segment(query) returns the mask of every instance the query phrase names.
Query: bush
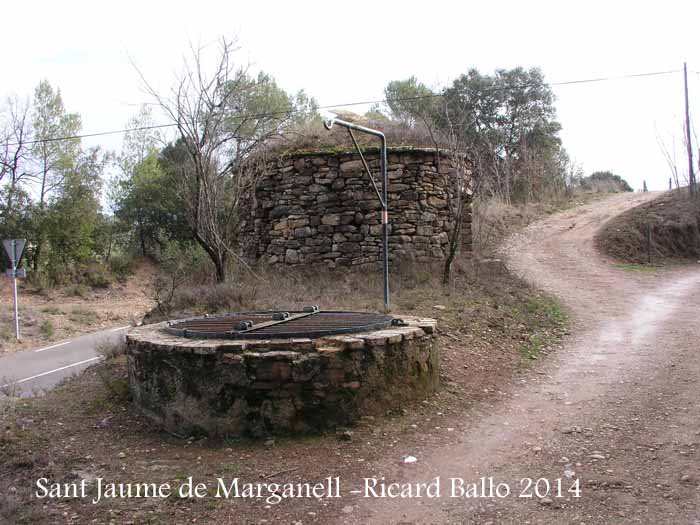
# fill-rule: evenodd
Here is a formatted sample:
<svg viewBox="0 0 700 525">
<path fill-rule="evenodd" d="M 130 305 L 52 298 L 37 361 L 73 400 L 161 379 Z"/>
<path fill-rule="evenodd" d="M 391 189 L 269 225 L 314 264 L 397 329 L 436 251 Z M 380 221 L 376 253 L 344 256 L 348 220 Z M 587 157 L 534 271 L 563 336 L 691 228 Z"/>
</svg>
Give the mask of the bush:
<svg viewBox="0 0 700 525">
<path fill-rule="evenodd" d="M 54 334 L 54 329 L 53 324 L 50 319 L 45 319 L 40 326 L 40 330 L 45 339 L 50 339 Z"/>
<path fill-rule="evenodd" d="M 133 274 L 135 265 L 135 259 L 131 254 L 125 253 L 118 253 L 111 256 L 108 262 L 109 268 L 111 272 L 118 281 L 123 282 L 131 275 Z"/>
<path fill-rule="evenodd" d="M 607 171 L 603 172 L 596 172 L 581 180 L 581 187 L 585 190 L 597 193 L 607 193 L 632 192 L 633 190 L 629 184 L 621 177 L 610 172 Z"/>
<path fill-rule="evenodd" d="M 121 355 L 124 355 L 126 351 L 126 344 L 125 340 L 113 341 L 105 339 L 96 343 L 95 348 L 96 352 L 107 360 L 113 359 Z"/>
<path fill-rule="evenodd" d="M 84 282 L 89 286 L 93 288 L 107 288 L 112 284 L 113 276 L 107 267 L 103 264 L 96 263 L 88 266 L 85 271 L 83 277 Z"/>
<path fill-rule="evenodd" d="M 64 290 L 64 293 L 68 296 L 78 297 L 82 298 L 86 298 L 89 292 L 89 288 L 83 284 L 75 284 L 67 286 Z"/>
</svg>

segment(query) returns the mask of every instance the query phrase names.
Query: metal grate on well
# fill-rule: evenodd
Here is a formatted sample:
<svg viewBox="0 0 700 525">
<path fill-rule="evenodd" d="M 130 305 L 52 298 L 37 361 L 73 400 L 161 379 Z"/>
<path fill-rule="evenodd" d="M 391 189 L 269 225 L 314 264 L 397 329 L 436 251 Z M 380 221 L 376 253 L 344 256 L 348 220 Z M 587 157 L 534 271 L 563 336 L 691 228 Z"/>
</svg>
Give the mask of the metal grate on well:
<svg viewBox="0 0 700 525">
<path fill-rule="evenodd" d="M 308 307 L 301 311 L 264 311 L 209 315 L 169 322 L 165 330 L 171 334 L 189 338 L 261 339 L 313 338 L 333 335 L 366 332 L 382 329 L 394 325 L 405 324 L 400 320 L 385 314 L 369 312 L 337 311 L 323 311 L 316 307 Z"/>
</svg>

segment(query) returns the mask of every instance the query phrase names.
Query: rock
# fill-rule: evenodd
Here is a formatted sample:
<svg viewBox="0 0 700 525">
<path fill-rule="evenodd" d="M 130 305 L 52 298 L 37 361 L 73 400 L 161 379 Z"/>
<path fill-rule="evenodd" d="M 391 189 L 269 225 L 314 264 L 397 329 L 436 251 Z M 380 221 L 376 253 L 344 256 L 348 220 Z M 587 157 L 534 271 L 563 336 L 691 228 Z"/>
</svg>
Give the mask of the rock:
<svg viewBox="0 0 700 525">
<path fill-rule="evenodd" d="M 343 441 L 352 441 L 353 436 L 353 432 L 349 430 L 345 430 L 338 435 L 339 439 Z"/>
<path fill-rule="evenodd" d="M 335 226 L 340 225 L 341 221 L 340 215 L 338 214 L 330 214 L 326 215 L 321 216 L 321 223 L 324 225 Z"/>
<path fill-rule="evenodd" d="M 536 446 L 532 448 L 532 450 L 533 452 L 538 453 L 542 451 L 542 447 Z"/>
<path fill-rule="evenodd" d="M 264 445 L 269 448 L 274 446 L 275 444 L 275 439 L 273 438 L 271 439 L 269 439 L 264 442 Z"/>
<path fill-rule="evenodd" d="M 410 456 L 406 456 L 403 460 L 403 462 L 409 464 L 417 462 L 417 458 L 409 455 Z"/>
<path fill-rule="evenodd" d="M 126 458 L 126 454 L 123 452 L 119 452 L 118 454 L 118 458 L 122 459 Z"/>
<path fill-rule="evenodd" d="M 353 506 L 349 506 L 351 505 L 343 507 L 342 512 L 346 514 L 352 513 L 354 509 L 353 510 Z"/>
<path fill-rule="evenodd" d="M 539 503 L 544 506 L 549 506 L 553 504 L 553 500 L 552 499 L 548 497 L 544 497 L 539 500 Z"/>
<path fill-rule="evenodd" d="M 299 256 L 298 251 L 291 249 L 287 249 L 285 255 L 285 262 L 289 263 L 294 264 L 299 262 Z"/>
<path fill-rule="evenodd" d="M 686 475 L 681 476 L 681 478 L 680 478 L 682 482 L 687 482 L 691 481 L 691 476 L 686 474 Z"/>
<path fill-rule="evenodd" d="M 590 459 L 599 460 L 605 460 L 606 458 L 603 454 L 599 454 L 599 453 L 597 454 L 592 454 L 588 456 Z"/>
<path fill-rule="evenodd" d="M 447 307 L 443 305 L 437 304 L 439 305 L 434 305 L 433 308 L 439 310 L 443 311 L 447 309 Z"/>
</svg>

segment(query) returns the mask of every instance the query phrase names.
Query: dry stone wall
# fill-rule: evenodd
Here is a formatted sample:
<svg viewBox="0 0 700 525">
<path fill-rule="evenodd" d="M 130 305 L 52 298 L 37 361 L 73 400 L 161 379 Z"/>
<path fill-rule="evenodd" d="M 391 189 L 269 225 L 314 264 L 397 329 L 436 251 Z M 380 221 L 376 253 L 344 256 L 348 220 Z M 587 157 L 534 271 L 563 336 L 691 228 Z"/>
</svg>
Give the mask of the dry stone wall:
<svg viewBox="0 0 700 525">
<path fill-rule="evenodd" d="M 366 265 L 380 260 L 382 239 L 381 204 L 356 152 L 301 152 L 282 157 L 267 163 L 256 188 L 255 195 L 243 223 L 244 253 L 249 259 L 270 264 L 324 264 L 330 267 Z M 448 155 L 428 149 L 402 148 L 388 151 L 390 258 L 395 261 L 405 257 L 421 261 L 443 258 L 447 256 L 449 233 L 454 226 L 449 209 L 450 189 L 454 186 L 445 182 L 462 173 Z M 463 223 L 463 250 L 471 250 L 471 191 L 464 194 L 468 204 Z M 366 152 L 365 156 L 380 187 L 379 150 L 373 149 Z"/>
<path fill-rule="evenodd" d="M 133 328 L 127 336 L 127 356 L 129 383 L 135 404 L 151 421 L 177 435 L 254 436 L 314 433 L 357 422 L 361 415 L 383 413 L 408 401 L 426 397 L 436 389 L 439 379 L 439 351 L 434 319 L 403 317 L 407 325 L 371 332 L 311 339 L 260 340 L 190 339 L 164 333 L 165 323 Z"/>
</svg>

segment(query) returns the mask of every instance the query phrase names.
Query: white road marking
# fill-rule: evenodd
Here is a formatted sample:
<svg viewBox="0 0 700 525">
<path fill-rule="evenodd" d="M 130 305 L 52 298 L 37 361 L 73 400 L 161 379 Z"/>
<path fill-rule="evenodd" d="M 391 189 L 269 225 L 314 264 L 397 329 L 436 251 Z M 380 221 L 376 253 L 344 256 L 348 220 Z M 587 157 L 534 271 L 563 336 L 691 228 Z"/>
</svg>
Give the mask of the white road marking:
<svg viewBox="0 0 700 525">
<path fill-rule="evenodd" d="M 41 352 L 55 348 L 65 345 L 71 342 L 72 341 L 67 341 L 60 343 L 56 344 L 43 348 L 33 351 L 36 353 Z"/>
<path fill-rule="evenodd" d="M 100 355 L 92 358 L 88 359 L 72 364 L 68 365 L 45 372 L 26 378 L 3 385 L 0 386 L 0 388 L 5 388 L 14 385 L 29 381 L 57 372 L 73 367 L 85 364 L 94 361 L 104 359 Z"/>
<path fill-rule="evenodd" d="M 127 325 L 127 326 L 120 327 L 109 330 L 110 332 L 114 332 L 126 329 L 131 327 L 131 325 Z"/>
</svg>

